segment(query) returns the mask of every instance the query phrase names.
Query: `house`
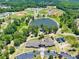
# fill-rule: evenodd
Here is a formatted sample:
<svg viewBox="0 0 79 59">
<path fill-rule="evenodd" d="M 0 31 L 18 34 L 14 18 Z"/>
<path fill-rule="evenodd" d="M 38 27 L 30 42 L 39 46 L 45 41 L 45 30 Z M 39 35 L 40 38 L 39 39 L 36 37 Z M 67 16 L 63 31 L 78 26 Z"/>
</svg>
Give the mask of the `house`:
<svg viewBox="0 0 79 59">
<path fill-rule="evenodd" d="M 58 43 L 62 43 L 65 42 L 64 38 L 62 37 L 58 38 L 56 38 L 56 40 Z"/>
<path fill-rule="evenodd" d="M 26 42 L 26 47 L 33 48 L 31 47 L 35 48 L 44 47 L 54 46 L 55 45 L 52 39 L 50 38 L 44 38 L 40 40 L 35 40 Z"/>
</svg>

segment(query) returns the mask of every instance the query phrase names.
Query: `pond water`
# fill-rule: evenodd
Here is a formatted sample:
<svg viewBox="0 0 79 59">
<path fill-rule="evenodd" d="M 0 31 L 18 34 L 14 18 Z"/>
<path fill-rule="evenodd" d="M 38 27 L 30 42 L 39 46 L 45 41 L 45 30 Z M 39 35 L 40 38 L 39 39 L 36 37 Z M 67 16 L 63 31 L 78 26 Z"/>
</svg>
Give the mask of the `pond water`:
<svg viewBox="0 0 79 59">
<path fill-rule="evenodd" d="M 14 59 L 33 59 L 34 56 L 39 54 L 39 52 L 37 51 L 35 52 L 30 52 L 19 55 Z"/>
<path fill-rule="evenodd" d="M 57 21 L 56 23 L 53 19 L 47 18 L 41 18 L 39 19 L 38 19 L 31 21 L 30 25 L 32 26 L 36 26 L 40 27 L 42 25 L 47 26 L 49 28 L 54 26 L 58 27 Z"/>
<path fill-rule="evenodd" d="M 16 59 L 33 59 L 34 56 L 37 55 L 35 56 L 40 55 L 40 52 L 36 51 L 37 52 L 32 52 L 26 53 L 16 56 Z M 54 56 L 54 57 L 58 55 L 58 53 L 54 51 L 50 51 L 50 52 L 45 51 L 44 54 L 48 59 L 50 55 Z M 75 59 L 77 58 L 70 56 L 72 55 L 66 54 L 68 53 L 61 52 L 60 55 L 68 59 Z"/>
</svg>

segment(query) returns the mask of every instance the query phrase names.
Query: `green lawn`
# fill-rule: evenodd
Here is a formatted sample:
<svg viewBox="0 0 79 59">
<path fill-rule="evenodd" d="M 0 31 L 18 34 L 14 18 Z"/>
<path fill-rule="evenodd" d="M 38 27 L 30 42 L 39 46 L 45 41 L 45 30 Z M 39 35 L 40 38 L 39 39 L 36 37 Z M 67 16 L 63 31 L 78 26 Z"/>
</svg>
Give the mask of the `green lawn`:
<svg viewBox="0 0 79 59">
<path fill-rule="evenodd" d="M 66 26 L 68 25 L 63 24 L 62 29 L 61 27 L 61 32 L 66 33 L 72 33 L 72 30 L 71 29 Z"/>
<path fill-rule="evenodd" d="M 38 12 L 41 14 L 47 14 L 48 12 L 48 10 L 47 9 L 43 9 Z"/>
<path fill-rule="evenodd" d="M 51 18 L 52 18 L 59 23 L 60 23 L 60 18 L 52 15 L 51 16 L 47 16 Z"/>
<path fill-rule="evenodd" d="M 24 22 L 20 24 L 21 25 L 17 27 L 17 30 L 20 32 L 22 32 L 22 29 L 27 29 L 28 28 L 28 24 L 27 26 L 25 22 Z"/>
</svg>

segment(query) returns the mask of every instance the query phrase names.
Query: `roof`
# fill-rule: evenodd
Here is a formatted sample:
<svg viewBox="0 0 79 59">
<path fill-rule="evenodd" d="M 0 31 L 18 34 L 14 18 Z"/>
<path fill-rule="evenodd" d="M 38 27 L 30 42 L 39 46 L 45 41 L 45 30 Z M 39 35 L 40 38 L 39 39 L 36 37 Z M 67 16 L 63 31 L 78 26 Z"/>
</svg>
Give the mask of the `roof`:
<svg viewBox="0 0 79 59">
<path fill-rule="evenodd" d="M 59 43 L 65 42 L 64 38 L 60 37 L 61 38 L 56 38 L 56 41 Z"/>
<path fill-rule="evenodd" d="M 36 40 L 26 42 L 26 47 L 32 48 L 30 47 L 38 48 L 43 46 L 46 47 L 55 45 L 52 39 L 50 38 L 44 38 L 46 39 Z"/>
</svg>

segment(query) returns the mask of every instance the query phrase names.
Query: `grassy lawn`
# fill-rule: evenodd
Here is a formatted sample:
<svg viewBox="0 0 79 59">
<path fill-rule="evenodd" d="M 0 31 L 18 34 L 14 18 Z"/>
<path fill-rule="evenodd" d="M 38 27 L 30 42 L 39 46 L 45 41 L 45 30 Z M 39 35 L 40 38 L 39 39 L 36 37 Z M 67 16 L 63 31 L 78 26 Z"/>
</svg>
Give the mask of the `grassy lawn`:
<svg viewBox="0 0 79 59">
<path fill-rule="evenodd" d="M 55 45 L 57 46 L 48 47 L 47 49 L 49 50 L 53 50 L 57 52 L 60 52 L 60 50 L 59 46 Z"/>
<path fill-rule="evenodd" d="M 52 18 L 59 23 L 60 23 L 60 18 L 52 15 L 48 16 L 48 17 Z"/>
<path fill-rule="evenodd" d="M 14 19 L 20 19 L 28 15 L 27 14 L 25 11 L 20 11 L 22 12 L 16 12 L 16 13 L 9 16 L 9 18 Z"/>
<path fill-rule="evenodd" d="M 68 43 L 73 44 L 77 42 L 77 38 L 74 36 L 70 35 L 66 35 L 65 38 L 68 42 Z"/>
<path fill-rule="evenodd" d="M 25 11 L 27 12 L 27 16 L 34 16 L 34 11 L 28 10 L 29 11 Z"/>
<path fill-rule="evenodd" d="M 48 10 L 47 9 L 43 9 L 38 12 L 41 14 L 47 14 L 48 12 Z"/>
<path fill-rule="evenodd" d="M 26 16 L 27 15 L 23 16 L 11 15 L 12 16 L 8 16 L 12 19 L 20 19 Z"/>
<path fill-rule="evenodd" d="M 64 35 L 62 34 L 55 34 L 54 37 L 64 37 Z"/>
<path fill-rule="evenodd" d="M 61 27 L 61 32 L 66 33 L 72 33 L 71 29 L 70 29 L 65 25 L 63 23 L 62 29 Z"/>
<path fill-rule="evenodd" d="M 22 32 L 22 29 L 27 29 L 28 28 L 28 24 L 27 26 L 25 22 L 24 22 L 22 23 L 21 24 L 21 25 L 17 27 L 17 30 L 20 32 Z"/>
</svg>

